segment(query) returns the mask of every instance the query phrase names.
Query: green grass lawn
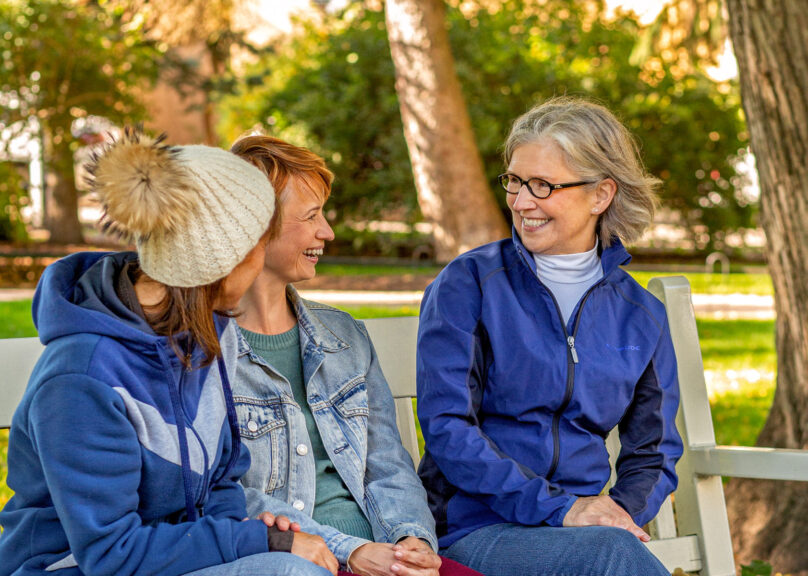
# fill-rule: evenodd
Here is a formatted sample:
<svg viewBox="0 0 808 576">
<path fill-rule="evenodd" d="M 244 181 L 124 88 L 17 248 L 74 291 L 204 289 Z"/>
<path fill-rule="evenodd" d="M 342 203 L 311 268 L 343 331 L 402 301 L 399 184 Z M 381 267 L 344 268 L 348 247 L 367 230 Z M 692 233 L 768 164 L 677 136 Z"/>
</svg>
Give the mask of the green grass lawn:
<svg viewBox="0 0 808 576">
<path fill-rule="evenodd" d="M 753 445 L 770 407 L 774 391 L 776 364 L 773 321 L 697 319 L 708 385 L 717 440 L 718 444 Z M 0 317 L 5 321 L 0 327 L 0 338 L 31 336 L 36 334 L 30 315 L 30 300 L 10 303 L 0 302 Z M 400 307 L 344 307 L 356 317 L 363 318 L 418 315 L 417 306 Z M 0 508 L 12 494 L 5 484 L 8 431 L 0 430 Z"/>
<path fill-rule="evenodd" d="M 733 273 L 725 276 L 720 274 L 632 271 L 629 267 L 629 272 L 641 285 L 646 286 L 651 278 L 658 276 L 683 275 L 689 280 L 693 293 L 710 294 L 730 294 L 734 293 L 764 295 L 773 295 L 773 288 L 770 276 L 764 273 L 756 274 Z M 364 275 L 387 275 L 420 274 L 437 275 L 442 268 L 435 266 L 395 266 L 324 264 L 318 264 L 317 270 L 319 274 L 337 276 Z"/>
<path fill-rule="evenodd" d="M 365 275 L 386 275 L 421 274 L 437 275 L 441 271 L 441 266 L 403 265 L 370 265 L 348 264 L 337 264 L 321 263 L 317 265 L 317 271 L 319 275 L 342 276 Z"/>
<path fill-rule="evenodd" d="M 33 336 L 37 333 L 31 317 L 31 300 L 24 300 L 12 302 L 0 302 L 0 319 L 2 319 L 2 323 L 0 323 L 0 338 L 13 338 Z"/>
<path fill-rule="evenodd" d="M 686 277 L 691 285 L 692 294 L 730 294 L 737 293 L 741 294 L 772 295 L 774 290 L 769 274 L 751 274 L 733 273 L 725 276 L 718 274 L 695 273 L 657 272 L 642 272 L 629 270 L 630 275 L 645 288 L 652 277 L 681 275 Z"/>
<path fill-rule="evenodd" d="M 773 320 L 723 320 L 698 318 L 697 322 L 706 377 L 710 399 L 717 444 L 750 446 L 754 444 L 767 416 L 774 394 L 776 373 L 775 330 Z"/>
</svg>

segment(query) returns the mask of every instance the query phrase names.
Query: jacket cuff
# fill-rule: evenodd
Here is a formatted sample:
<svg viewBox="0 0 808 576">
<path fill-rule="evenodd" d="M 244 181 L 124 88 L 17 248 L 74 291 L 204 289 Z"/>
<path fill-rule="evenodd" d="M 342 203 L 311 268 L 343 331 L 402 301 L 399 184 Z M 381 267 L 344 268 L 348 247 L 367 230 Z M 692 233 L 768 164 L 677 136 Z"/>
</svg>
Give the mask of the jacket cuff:
<svg viewBox="0 0 808 576">
<path fill-rule="evenodd" d="M 329 549 L 334 555 L 342 567 L 347 567 L 348 558 L 359 547 L 370 542 L 369 540 L 340 533 L 326 540 L 326 544 Z"/>
<path fill-rule="evenodd" d="M 268 543 L 266 525 L 261 520 L 249 520 L 235 523 L 238 534 L 235 550 L 236 557 L 231 559 L 226 559 L 227 562 L 255 554 L 268 552 Z"/>
<path fill-rule="evenodd" d="M 545 521 L 546 524 L 553 527 L 562 527 L 564 518 L 578 497 L 573 495 L 570 495 L 566 504 L 551 514 Z"/>
<path fill-rule="evenodd" d="M 417 524 L 411 523 L 403 523 L 395 526 L 391 534 L 390 539 L 390 543 L 396 543 L 401 540 L 408 537 L 415 537 L 424 540 L 429 544 L 433 551 L 438 552 L 438 544 L 436 535 L 432 532 Z"/>
<path fill-rule="evenodd" d="M 267 529 L 267 537 L 269 552 L 291 552 L 295 533 L 290 530 L 282 531 L 276 526 L 269 526 Z"/>
</svg>

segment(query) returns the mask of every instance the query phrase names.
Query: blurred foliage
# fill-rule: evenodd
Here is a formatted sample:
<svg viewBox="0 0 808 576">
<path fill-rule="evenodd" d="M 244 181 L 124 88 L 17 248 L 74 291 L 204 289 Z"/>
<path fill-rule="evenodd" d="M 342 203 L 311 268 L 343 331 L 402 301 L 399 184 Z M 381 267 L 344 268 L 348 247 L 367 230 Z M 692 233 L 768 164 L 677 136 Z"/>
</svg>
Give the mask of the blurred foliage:
<svg viewBox="0 0 808 576">
<path fill-rule="evenodd" d="M 391 207 L 401 207 L 395 217 L 413 220 L 417 204 L 394 84 L 394 71 L 388 47 L 383 12 L 365 9 L 360 5 L 354 4 L 337 14 L 320 13 L 318 18 L 296 21 L 297 33 L 273 46 L 250 68 L 232 96 L 224 98 L 220 106 L 221 130 L 226 140 L 231 142 L 243 132 L 256 126 L 264 126 L 267 132 L 300 145 L 307 146 L 324 157 L 336 175 L 335 194 L 328 203 L 338 220 L 377 216 L 382 213 L 391 217 Z"/>
<path fill-rule="evenodd" d="M 71 140 L 70 128 L 73 120 L 92 114 L 102 115 L 117 123 L 142 117 L 144 110 L 140 98 L 152 80 L 156 80 L 161 52 L 143 37 L 136 17 L 121 8 L 105 10 L 106 2 L 90 2 L 75 0 L 0 0 L 0 88 L 3 100 L 1 121 L 6 126 L 35 115 L 45 129 L 53 131 L 53 137 L 62 140 Z"/>
<path fill-rule="evenodd" d="M 492 180 L 500 169 L 499 154 L 511 120 L 535 102 L 563 93 L 587 95 L 605 104 L 621 118 L 638 139 L 647 170 L 663 180 L 661 195 L 663 206 L 678 211 L 693 234 L 709 231 L 712 241 L 721 241 L 726 231 L 752 225 L 753 208 L 734 187 L 740 181 L 734 167 L 737 154 L 745 154 L 745 130 L 737 85 L 717 84 L 699 71 L 674 74 L 669 65 L 659 59 L 636 66 L 629 61 L 640 33 L 640 25 L 630 17 L 607 21 L 604 2 L 549 0 L 541 6 L 523 0 L 504 1 L 501 12 L 481 10 L 453 20 L 453 48 L 483 155 Z M 490 36 L 497 40 L 492 50 L 478 43 Z"/>
<path fill-rule="evenodd" d="M 769 563 L 759 560 L 753 560 L 750 564 L 741 566 L 742 569 L 741 576 L 771 576 L 773 569 Z"/>
<path fill-rule="evenodd" d="M 524 0 L 470 0 L 449 6 L 447 23 L 457 68 L 488 177 L 505 211 L 504 198 L 492 184 L 502 169 L 501 147 L 512 121 L 537 101 L 562 93 L 591 96 L 615 110 L 637 136 L 648 169 L 664 181 L 663 206 L 680 212 L 685 224 L 701 246 L 719 247 L 726 232 L 753 225 L 754 206 L 740 191 L 741 178 L 733 165 L 745 152 L 746 138 L 737 85 L 715 82 L 697 70 L 686 72 L 657 57 L 635 65 L 630 61 L 641 33 L 640 25 L 629 15 L 609 21 L 601 0 L 547 0 L 541 4 Z M 354 1 L 343 10 L 296 21 L 296 32 L 268 48 L 237 85 L 235 95 L 222 97 L 220 131 L 228 142 L 247 130 L 257 129 L 308 147 L 325 157 L 337 176 L 329 206 L 340 221 L 384 216 L 412 221 L 419 219 L 413 182 L 394 86 L 395 80 L 382 13 L 374 3 Z"/>
<path fill-rule="evenodd" d="M 24 223 L 20 214 L 20 210 L 28 199 L 24 192 L 23 179 L 20 174 L 19 167 L 10 162 L 0 162 L 0 242 L 25 242 L 28 237 Z"/>
<path fill-rule="evenodd" d="M 73 154 L 81 145 L 80 135 L 70 132 L 74 121 L 91 115 L 104 116 L 116 124 L 141 120 L 146 112 L 140 98 L 157 77 L 161 52 L 154 43 L 145 39 L 136 15 L 107 5 L 105 1 L 93 2 L 78 0 L 0 0 L 0 124 L 9 136 L 26 129 L 26 120 L 36 116 L 44 145 L 44 161 L 49 170 L 73 188 Z"/>
<path fill-rule="evenodd" d="M 239 0 L 107 0 L 109 5 L 133 14 L 142 27 L 145 37 L 158 43 L 164 53 L 160 69 L 161 81 L 169 85 L 184 99 L 185 111 L 189 113 L 202 112 L 202 126 L 204 142 L 211 145 L 219 144 L 215 124 L 215 96 L 231 92 L 233 84 L 231 62 L 233 55 L 239 52 L 251 52 L 256 49 L 246 38 L 247 34 L 234 23 L 237 5 L 244 7 L 249 3 Z"/>
<path fill-rule="evenodd" d="M 654 22 L 643 30 L 632 57 L 634 63 L 641 65 L 655 55 L 672 64 L 674 74 L 679 67 L 684 70 L 697 66 L 703 69 L 719 64 L 718 59 L 728 39 L 728 20 L 723 0 L 667 0 Z"/>
<path fill-rule="evenodd" d="M 340 255 L 360 255 L 365 258 L 370 257 L 378 257 L 420 260 L 434 260 L 434 253 L 430 235 L 420 233 L 413 229 L 408 232 L 390 232 L 374 230 L 346 224 L 343 220 L 333 224 L 335 239 L 328 243 L 328 254 L 333 256 Z"/>
</svg>

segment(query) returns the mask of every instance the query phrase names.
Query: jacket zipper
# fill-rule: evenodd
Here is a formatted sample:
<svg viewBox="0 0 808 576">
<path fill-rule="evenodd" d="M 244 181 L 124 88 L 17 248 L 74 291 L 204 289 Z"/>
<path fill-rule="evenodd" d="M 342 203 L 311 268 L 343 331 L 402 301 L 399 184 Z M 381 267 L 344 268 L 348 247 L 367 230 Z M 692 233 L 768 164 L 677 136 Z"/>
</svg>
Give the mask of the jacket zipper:
<svg viewBox="0 0 808 576">
<path fill-rule="evenodd" d="M 567 380 L 565 393 L 562 403 L 554 414 L 552 424 L 553 444 L 554 448 L 553 453 L 553 458 L 550 467 L 546 476 L 546 480 L 550 481 L 557 468 L 560 456 L 560 441 L 559 428 L 561 416 L 565 411 L 572 397 L 574 389 L 574 376 L 575 364 L 579 364 L 579 359 L 575 345 L 575 337 L 576 337 L 583 307 L 590 294 L 595 286 L 593 285 L 585 294 L 582 299 L 576 317 L 572 335 L 568 335 L 566 327 L 563 321 L 563 316 L 552 292 L 548 291 L 553 299 L 562 324 L 567 343 Z"/>
<path fill-rule="evenodd" d="M 190 373 L 194 368 L 183 366 L 181 372 L 179 384 L 180 400 L 183 412 L 183 425 L 192 432 L 200 446 L 203 457 L 203 466 L 202 479 L 198 488 L 194 496 L 194 503 L 198 511 L 200 517 L 204 515 L 201 501 L 206 494 L 206 488 L 210 482 L 209 473 L 209 457 L 205 446 L 198 432 L 195 428 L 192 421 L 188 419 L 185 403 L 184 388 L 186 374 Z M 191 358 L 191 354 L 189 352 L 186 356 L 186 362 L 190 362 Z"/>
<path fill-rule="evenodd" d="M 567 378 L 565 394 L 561 404 L 554 414 L 552 424 L 553 446 L 553 457 L 545 479 L 549 482 L 557 469 L 560 453 L 560 440 L 559 431 L 560 419 L 571 400 L 574 389 L 574 366 L 580 362 L 575 345 L 575 341 L 583 308 L 587 299 L 594 289 L 604 281 L 606 276 L 590 287 L 584 295 L 579 305 L 573 329 L 573 334 L 569 335 L 558 303 L 552 292 L 541 281 L 534 273 L 535 280 L 548 292 L 555 306 L 567 344 Z M 519 249 L 520 256 L 525 259 L 521 249 Z"/>
</svg>

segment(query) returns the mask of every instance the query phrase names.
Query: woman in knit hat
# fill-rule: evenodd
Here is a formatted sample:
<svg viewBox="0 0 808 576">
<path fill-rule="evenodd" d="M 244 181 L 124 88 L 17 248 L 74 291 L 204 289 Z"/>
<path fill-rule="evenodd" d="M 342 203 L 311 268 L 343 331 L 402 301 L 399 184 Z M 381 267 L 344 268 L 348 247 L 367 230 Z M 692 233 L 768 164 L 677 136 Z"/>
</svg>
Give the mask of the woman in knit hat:
<svg viewBox="0 0 808 576">
<path fill-rule="evenodd" d="M 203 146 L 171 147 L 129 129 L 90 166 L 92 187 L 105 209 L 104 226 L 134 240 L 138 252 L 74 254 L 50 266 L 41 278 L 33 303 L 33 317 L 45 348 L 12 423 L 8 455 L 8 485 L 15 493 L 0 515 L 0 575 L 161 574 L 248 574 L 325 576 L 336 571 L 336 562 L 319 537 L 278 529 L 271 514 L 247 521 L 244 493 L 237 480 L 249 465 L 249 453 L 241 448 L 230 385 L 236 370 L 237 332 L 230 313 L 263 266 L 267 224 L 274 211 L 274 190 L 260 171 L 225 150 Z M 288 519 L 279 518 L 277 525 L 289 529 Z"/>
<path fill-rule="evenodd" d="M 425 493 L 397 431 L 393 399 L 364 325 L 342 311 L 300 298 L 291 283 L 312 278 L 326 242 L 335 237 L 322 212 L 334 179 L 322 158 L 308 150 L 268 136 L 248 136 L 236 142 L 230 150 L 261 169 L 278 192 L 278 208 L 270 226 L 270 237 L 263 269 L 240 303 L 241 353 L 233 386 L 242 440 L 251 452 L 252 465 L 242 479 L 250 512 L 268 511 L 294 519 L 306 531 L 321 535 L 344 569 L 367 576 L 398 574 L 405 576 L 470 576 L 478 573 L 437 555 L 437 540 Z"/>
</svg>

